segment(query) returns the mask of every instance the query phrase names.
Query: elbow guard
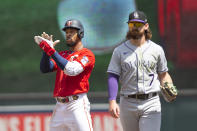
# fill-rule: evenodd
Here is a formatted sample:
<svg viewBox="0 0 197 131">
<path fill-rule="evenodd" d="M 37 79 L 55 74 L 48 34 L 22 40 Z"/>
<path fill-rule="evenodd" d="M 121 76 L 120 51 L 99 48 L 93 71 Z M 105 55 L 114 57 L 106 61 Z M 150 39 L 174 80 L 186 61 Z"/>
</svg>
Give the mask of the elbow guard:
<svg viewBox="0 0 197 131">
<path fill-rule="evenodd" d="M 82 66 L 79 62 L 75 61 L 71 61 L 73 62 L 68 62 L 65 67 L 64 69 L 64 73 L 70 76 L 75 76 L 79 74 L 84 70 Z"/>
</svg>

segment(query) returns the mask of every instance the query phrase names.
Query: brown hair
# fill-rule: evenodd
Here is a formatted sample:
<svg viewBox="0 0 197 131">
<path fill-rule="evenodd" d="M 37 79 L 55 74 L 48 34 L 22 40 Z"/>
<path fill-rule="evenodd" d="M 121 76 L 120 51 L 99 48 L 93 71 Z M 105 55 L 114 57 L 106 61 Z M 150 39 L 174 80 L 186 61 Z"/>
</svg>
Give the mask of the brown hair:
<svg viewBox="0 0 197 131">
<path fill-rule="evenodd" d="M 150 28 L 147 29 L 149 30 L 145 30 L 145 38 L 146 40 L 150 40 L 152 37 L 152 32 Z"/>
<path fill-rule="evenodd" d="M 148 29 L 143 32 L 139 32 L 136 30 L 131 31 L 129 30 L 126 35 L 126 39 L 128 40 L 132 38 L 137 39 L 141 38 L 144 34 L 145 35 L 145 39 L 148 40 L 150 40 L 152 37 L 152 33 L 149 27 Z"/>
</svg>

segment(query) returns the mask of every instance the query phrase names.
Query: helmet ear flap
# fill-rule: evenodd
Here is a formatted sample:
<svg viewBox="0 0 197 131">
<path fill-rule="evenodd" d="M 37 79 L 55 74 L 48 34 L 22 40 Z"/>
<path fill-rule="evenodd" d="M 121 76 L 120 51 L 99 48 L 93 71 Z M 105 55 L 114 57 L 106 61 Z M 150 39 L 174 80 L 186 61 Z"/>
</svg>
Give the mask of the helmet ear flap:
<svg viewBox="0 0 197 131">
<path fill-rule="evenodd" d="M 84 36 L 84 32 L 80 30 L 79 30 L 77 36 L 78 34 L 78 36 L 81 40 Z"/>
</svg>

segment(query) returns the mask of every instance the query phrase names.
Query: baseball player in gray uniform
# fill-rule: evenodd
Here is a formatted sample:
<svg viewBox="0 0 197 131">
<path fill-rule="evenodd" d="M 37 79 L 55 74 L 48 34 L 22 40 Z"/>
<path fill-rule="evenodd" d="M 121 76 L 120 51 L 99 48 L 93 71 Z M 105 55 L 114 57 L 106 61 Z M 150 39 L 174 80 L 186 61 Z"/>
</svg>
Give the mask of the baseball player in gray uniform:
<svg viewBox="0 0 197 131">
<path fill-rule="evenodd" d="M 129 16 L 128 24 L 129 30 L 126 36 L 126 40 L 124 42 L 114 49 L 108 69 L 108 83 L 109 105 L 109 111 L 112 117 L 116 118 L 120 118 L 122 126 L 124 131 L 160 131 L 161 119 L 161 108 L 160 99 L 158 93 L 160 90 L 160 85 L 162 85 L 166 82 L 172 83 L 172 80 L 168 72 L 167 62 L 165 56 L 164 51 L 161 46 L 157 44 L 150 40 L 152 36 L 151 30 L 150 30 L 146 15 L 141 11 L 133 11 Z M 118 83 L 119 81 L 121 86 L 120 95 L 120 106 L 117 104 L 116 99 L 118 91 Z"/>
</svg>

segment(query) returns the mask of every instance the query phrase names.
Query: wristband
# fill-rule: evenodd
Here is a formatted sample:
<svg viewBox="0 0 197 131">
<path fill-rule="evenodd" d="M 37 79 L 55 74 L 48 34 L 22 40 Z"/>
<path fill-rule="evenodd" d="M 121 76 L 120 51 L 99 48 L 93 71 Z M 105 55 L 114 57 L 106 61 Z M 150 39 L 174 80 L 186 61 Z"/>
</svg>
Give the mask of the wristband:
<svg viewBox="0 0 197 131">
<path fill-rule="evenodd" d="M 49 56 L 53 55 L 55 53 L 55 49 L 54 49 L 51 47 L 50 46 L 46 41 L 41 41 L 41 43 L 39 45 L 42 50 Z"/>
</svg>

